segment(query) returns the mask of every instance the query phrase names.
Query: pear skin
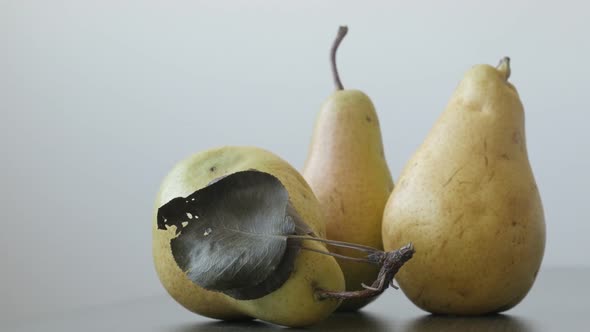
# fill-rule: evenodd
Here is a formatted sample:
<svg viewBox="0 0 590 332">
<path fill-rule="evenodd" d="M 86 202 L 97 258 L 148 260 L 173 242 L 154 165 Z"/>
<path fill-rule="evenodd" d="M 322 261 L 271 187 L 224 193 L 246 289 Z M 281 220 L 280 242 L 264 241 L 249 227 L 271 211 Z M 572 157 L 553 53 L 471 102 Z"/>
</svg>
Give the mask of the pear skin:
<svg viewBox="0 0 590 332">
<path fill-rule="evenodd" d="M 158 208 L 172 199 L 180 196 L 184 197 L 208 185 L 211 181 L 236 172 L 253 169 L 268 173 L 278 178 L 288 191 L 291 203 L 308 226 L 320 237 L 325 237 L 325 225 L 319 204 L 308 185 L 300 174 L 286 162 L 270 152 L 252 147 L 224 147 L 206 151 L 192 156 L 178 163 L 164 179 L 156 199 L 154 216 L 152 224 L 153 236 L 153 253 L 156 270 L 161 282 L 171 296 L 184 307 L 193 312 L 213 318 L 228 320 L 256 318 L 281 325 L 296 327 L 311 325 L 324 319 L 339 306 L 340 301 L 331 299 L 319 300 L 313 292 L 317 288 L 341 291 L 345 288 L 343 273 L 333 257 L 304 250 L 300 251 L 295 262 L 294 270 L 288 280 L 277 290 L 263 297 L 252 300 L 237 300 L 222 293 L 206 290 L 193 283 L 177 265 L 171 252 L 170 241 L 175 235 L 175 229 L 158 230 L 156 216 Z M 326 251 L 325 244 L 310 241 L 304 246 L 317 250 Z"/>
<path fill-rule="evenodd" d="M 505 57 L 497 68 L 487 65 L 477 65 L 468 71 L 454 93 L 449 103 L 423 143 L 406 165 L 386 206 L 383 219 L 383 240 L 386 251 L 411 240 L 417 249 L 414 258 L 395 276 L 402 290 L 413 303 L 427 311 L 439 314 L 476 315 L 499 312 L 512 308 L 524 298 L 532 286 L 540 267 L 545 247 L 545 224 L 542 203 L 529 161 L 526 146 L 523 107 L 516 89 L 508 80 L 510 73 L 509 59 Z"/>
<path fill-rule="evenodd" d="M 359 90 L 344 90 L 335 67 L 335 52 L 347 29 L 342 26 L 331 53 L 335 85 L 338 89 L 325 101 L 316 121 L 307 159 L 302 173 L 321 204 L 326 220 L 326 233 L 328 239 L 360 244 L 382 249 L 381 226 L 383 210 L 393 186 L 393 182 L 385 159 L 378 116 L 369 97 Z M 362 290 L 362 283 L 369 285 L 376 279 L 379 269 L 372 265 L 342 260 L 338 260 L 346 279 L 346 290 Z M 356 310 L 369 303 L 372 299 L 344 300 L 339 310 L 347 311 Z M 358 251 L 342 248 L 330 247 L 331 252 L 352 257 L 361 257 Z"/>
</svg>

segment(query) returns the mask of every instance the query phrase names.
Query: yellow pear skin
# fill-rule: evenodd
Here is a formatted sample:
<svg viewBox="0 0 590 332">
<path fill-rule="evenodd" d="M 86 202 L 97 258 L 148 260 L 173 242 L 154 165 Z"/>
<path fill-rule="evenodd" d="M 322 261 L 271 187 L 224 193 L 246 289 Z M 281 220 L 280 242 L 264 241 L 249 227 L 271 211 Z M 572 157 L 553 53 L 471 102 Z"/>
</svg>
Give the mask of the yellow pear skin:
<svg viewBox="0 0 590 332">
<path fill-rule="evenodd" d="M 169 242 L 175 235 L 174 227 L 165 231 L 157 229 L 156 210 L 175 197 L 186 196 L 208 185 L 211 181 L 236 172 L 254 169 L 268 173 L 278 178 L 288 191 L 292 204 L 306 224 L 320 237 L 325 237 L 325 228 L 324 221 L 318 202 L 308 185 L 300 174 L 286 162 L 270 152 L 252 147 L 223 147 L 196 154 L 178 163 L 164 179 L 156 199 L 154 216 L 152 224 L 153 236 L 153 254 L 156 270 L 161 282 L 171 296 L 184 307 L 195 313 L 213 318 L 228 320 L 254 318 L 286 326 L 295 327 L 311 325 L 325 318 L 337 308 L 340 302 L 332 299 L 318 300 L 314 295 L 314 288 L 342 291 L 345 287 L 343 274 L 334 258 L 305 250 L 299 252 L 292 275 L 279 289 L 261 298 L 252 300 L 237 300 L 224 294 L 203 289 L 191 281 L 175 262 Z M 318 242 L 307 241 L 304 246 L 326 252 L 325 246 Z"/>
<path fill-rule="evenodd" d="M 306 163 L 303 170 L 303 174 L 321 204 L 326 220 L 327 239 L 356 243 L 382 249 L 381 226 L 383 210 L 393 186 L 393 182 L 385 159 L 378 116 L 369 97 L 359 90 L 343 90 L 336 71 L 334 61 L 335 50 L 346 32 L 341 27 L 332 55 L 335 80 L 338 89 L 325 101 L 316 121 Z M 343 260 L 338 260 L 345 277 L 347 290 L 362 290 L 362 283 L 369 285 L 375 280 L 379 269 L 373 265 Z M 357 310 L 373 299 L 363 299 L 345 300 L 339 309 L 345 311 Z M 330 247 L 331 252 L 354 257 L 360 257 L 358 251 L 342 248 Z"/>
<path fill-rule="evenodd" d="M 540 267 L 545 247 L 545 222 L 541 200 L 528 158 L 525 138 L 524 111 L 516 89 L 508 80 L 510 73 L 509 59 L 505 57 L 497 68 L 487 65 L 478 65 L 469 70 L 454 93 L 445 111 L 440 117 L 421 146 L 406 165 L 386 206 L 383 219 L 383 238 L 385 250 L 389 250 L 412 240 L 416 248 L 415 257 L 395 276 L 402 290 L 417 306 L 429 312 L 441 314 L 476 315 L 505 311 L 520 303 L 532 286 Z"/>
</svg>

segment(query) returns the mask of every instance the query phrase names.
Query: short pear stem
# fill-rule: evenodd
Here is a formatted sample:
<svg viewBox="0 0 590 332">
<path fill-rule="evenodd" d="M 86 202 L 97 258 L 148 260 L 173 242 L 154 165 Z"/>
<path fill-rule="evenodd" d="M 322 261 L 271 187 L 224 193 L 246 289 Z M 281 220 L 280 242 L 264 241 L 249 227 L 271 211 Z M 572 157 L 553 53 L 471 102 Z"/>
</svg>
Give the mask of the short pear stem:
<svg viewBox="0 0 590 332">
<path fill-rule="evenodd" d="M 510 58 L 506 56 L 502 58 L 496 68 L 503 73 L 504 73 L 505 77 L 505 80 L 508 80 L 511 74 L 510 59 Z"/>
<path fill-rule="evenodd" d="M 341 42 L 346 35 L 348 31 L 348 26 L 340 26 L 338 30 L 337 35 L 333 43 L 330 53 L 330 57 L 332 73 L 334 82 L 337 90 L 343 90 L 344 88 L 340 79 L 336 64 L 336 53 Z"/>
</svg>

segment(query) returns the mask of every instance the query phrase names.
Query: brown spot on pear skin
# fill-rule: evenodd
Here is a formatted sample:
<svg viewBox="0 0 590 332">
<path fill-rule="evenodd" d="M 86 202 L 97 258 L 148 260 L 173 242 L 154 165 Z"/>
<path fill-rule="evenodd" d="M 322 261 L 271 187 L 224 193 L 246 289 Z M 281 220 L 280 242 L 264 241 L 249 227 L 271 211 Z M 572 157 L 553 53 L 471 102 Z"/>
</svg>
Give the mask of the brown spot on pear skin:
<svg viewBox="0 0 590 332">
<path fill-rule="evenodd" d="M 465 289 L 459 289 L 461 290 L 457 290 L 457 294 L 464 298 L 465 298 L 469 295 L 469 291 Z"/>
<path fill-rule="evenodd" d="M 420 299 L 422 296 L 424 292 L 425 288 L 425 286 L 422 286 L 419 291 L 415 299 L 415 301 L 420 301 Z"/>
<path fill-rule="evenodd" d="M 510 160 L 510 157 L 505 153 L 503 153 L 500 157 L 505 160 Z"/>
<path fill-rule="evenodd" d="M 453 224 L 455 224 L 460 220 L 463 218 L 464 214 L 463 212 L 462 214 L 461 214 L 456 218 L 455 219 L 453 222 Z"/>
<path fill-rule="evenodd" d="M 211 166 L 209 170 L 211 171 L 209 172 L 215 172 L 216 170 L 216 166 Z"/>
<path fill-rule="evenodd" d="M 446 187 L 452 180 L 462 169 L 464 167 L 459 167 L 449 178 L 445 183 L 443 186 L 444 187 Z"/>
<path fill-rule="evenodd" d="M 521 140 L 521 136 L 519 131 L 514 131 L 512 137 L 512 142 L 515 144 L 519 144 Z"/>
<path fill-rule="evenodd" d="M 492 171 L 490 175 L 489 174 L 488 182 L 491 182 L 495 175 L 495 171 Z"/>
<path fill-rule="evenodd" d="M 372 120 L 370 116 L 366 116 L 365 120 L 369 123 L 373 121 Z"/>
</svg>

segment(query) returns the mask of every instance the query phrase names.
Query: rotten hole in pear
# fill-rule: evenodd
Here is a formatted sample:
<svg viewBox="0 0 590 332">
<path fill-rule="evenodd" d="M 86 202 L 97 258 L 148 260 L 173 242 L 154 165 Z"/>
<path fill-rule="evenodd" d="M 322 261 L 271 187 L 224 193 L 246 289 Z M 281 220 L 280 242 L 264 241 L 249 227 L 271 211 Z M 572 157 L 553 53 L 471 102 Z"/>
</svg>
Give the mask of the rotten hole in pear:
<svg viewBox="0 0 590 332">
<path fill-rule="evenodd" d="M 347 260 L 377 265 L 381 267 L 378 277 L 372 284 L 359 291 L 334 291 L 322 289 L 315 289 L 316 296 L 321 299 L 329 298 L 344 299 L 370 297 L 380 294 L 392 283 L 396 273 L 412 256 L 414 249 L 411 244 L 394 251 L 386 252 L 367 246 L 319 238 L 303 221 L 291 203 L 287 189 L 277 178 L 270 174 L 255 170 L 249 170 L 231 174 L 212 182 L 207 186 L 186 197 L 176 197 L 158 209 L 157 228 L 164 231 L 175 226 L 175 234 L 170 243 L 174 260 L 191 281 L 205 289 L 221 292 L 239 300 L 244 300 L 260 298 L 280 288 L 293 272 L 295 260 L 300 250 L 306 250 Z M 356 249 L 367 254 L 362 258 L 349 257 L 305 246 L 306 241 L 318 241 L 328 245 Z"/>
</svg>

